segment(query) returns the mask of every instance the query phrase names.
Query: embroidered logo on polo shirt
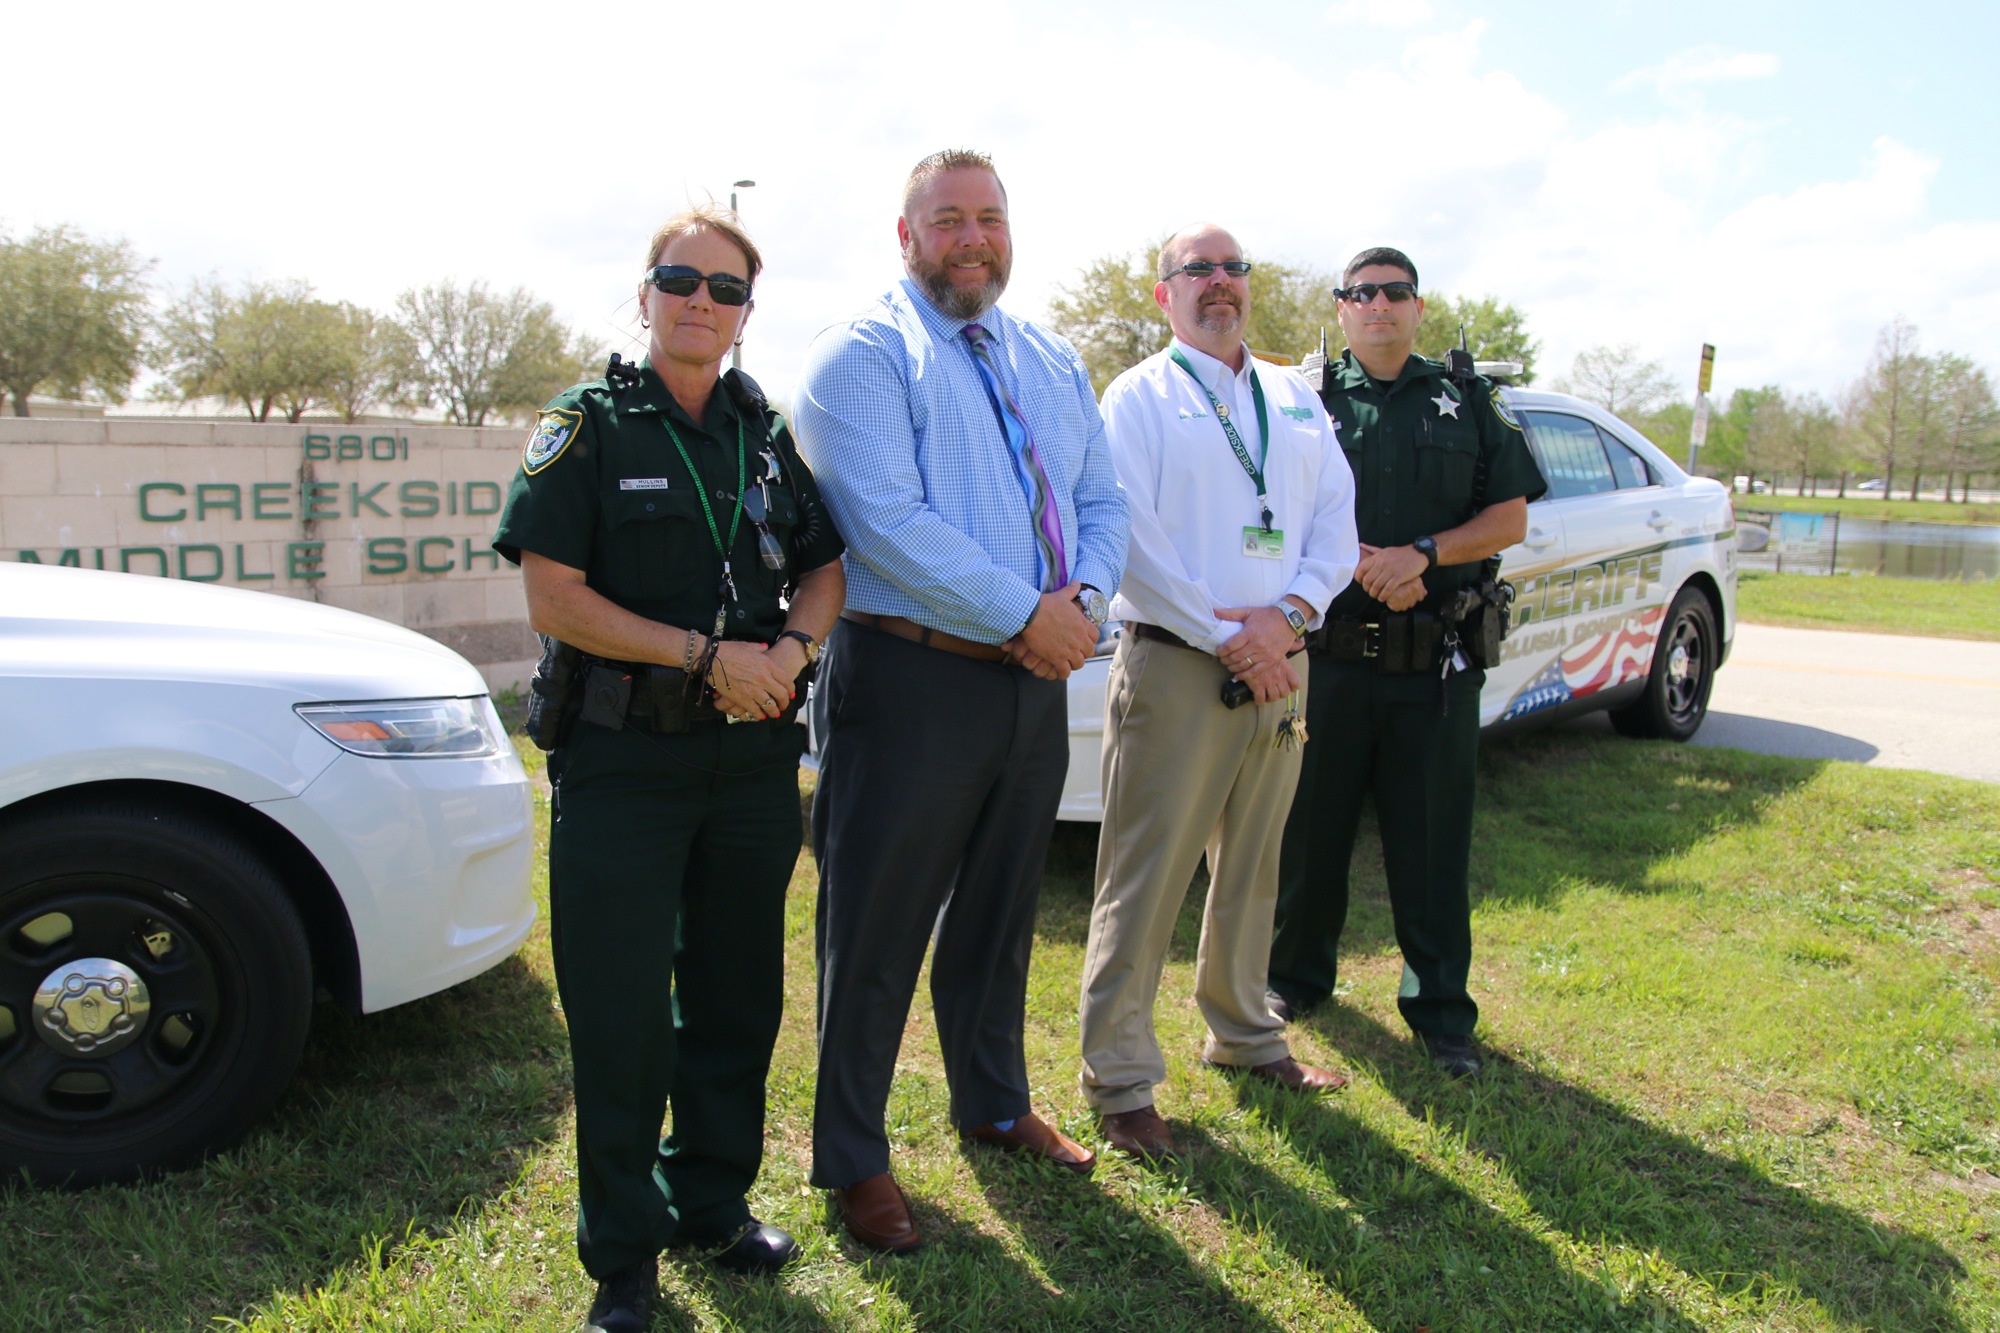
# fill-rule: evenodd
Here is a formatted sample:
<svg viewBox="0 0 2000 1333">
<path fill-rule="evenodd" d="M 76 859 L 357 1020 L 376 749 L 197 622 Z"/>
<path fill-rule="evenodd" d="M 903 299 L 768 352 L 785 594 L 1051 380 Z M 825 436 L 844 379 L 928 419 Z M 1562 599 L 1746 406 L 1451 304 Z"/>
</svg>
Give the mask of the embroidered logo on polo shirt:
<svg viewBox="0 0 2000 1333">
<path fill-rule="evenodd" d="M 1281 406 L 1280 411 L 1285 415 L 1301 422 L 1310 422 L 1313 415 L 1311 409 L 1303 406 Z"/>
<path fill-rule="evenodd" d="M 545 468 L 559 456 L 574 437 L 581 421 L 581 410 L 563 409 L 546 409 L 541 413 L 529 437 L 524 453 L 523 468 L 528 475 L 534 475 Z"/>
</svg>

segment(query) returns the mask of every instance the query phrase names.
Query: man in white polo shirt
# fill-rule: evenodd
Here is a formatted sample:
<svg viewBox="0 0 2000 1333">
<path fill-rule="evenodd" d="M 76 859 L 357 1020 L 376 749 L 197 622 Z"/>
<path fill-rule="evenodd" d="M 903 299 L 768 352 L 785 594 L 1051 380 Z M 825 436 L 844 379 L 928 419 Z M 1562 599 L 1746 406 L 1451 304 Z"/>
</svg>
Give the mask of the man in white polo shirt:
<svg viewBox="0 0 2000 1333">
<path fill-rule="evenodd" d="M 1322 404 L 1297 372 L 1254 362 L 1242 337 L 1250 310 L 1249 265 L 1230 233 L 1205 223 L 1180 232 L 1163 245 L 1155 294 L 1175 334 L 1170 346 L 1117 378 L 1101 400 L 1110 452 L 1130 504 L 1131 534 L 1126 576 L 1111 612 L 1125 624 L 1110 674 L 1101 765 L 1105 807 L 1081 1000 L 1082 1086 L 1102 1117 L 1106 1140 L 1128 1156 L 1169 1157 L 1176 1149 L 1153 1100 L 1165 1070 L 1151 1015 L 1174 922 L 1204 850 L 1212 872 L 1196 969 L 1195 996 L 1209 1029 L 1203 1060 L 1303 1092 L 1338 1088 L 1345 1077 L 1296 1062 L 1264 998 L 1281 838 L 1300 767 L 1307 673 L 1290 656 L 1336 594 L 1348 584 L 1358 560 L 1351 474 Z"/>
</svg>

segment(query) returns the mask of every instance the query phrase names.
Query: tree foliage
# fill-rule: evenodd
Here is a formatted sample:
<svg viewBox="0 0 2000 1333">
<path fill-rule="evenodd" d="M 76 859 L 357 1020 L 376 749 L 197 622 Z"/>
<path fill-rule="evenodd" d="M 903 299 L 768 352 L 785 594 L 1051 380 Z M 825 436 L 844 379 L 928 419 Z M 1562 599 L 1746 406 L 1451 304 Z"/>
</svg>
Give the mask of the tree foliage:
<svg viewBox="0 0 2000 1333">
<path fill-rule="evenodd" d="M 267 422 L 275 409 L 286 421 L 297 422 L 309 408 L 333 400 L 336 386 L 352 373 L 357 351 L 342 307 L 314 298 L 310 286 L 302 281 L 252 282 L 233 289 L 218 281 L 196 279 L 161 318 L 153 364 L 165 375 L 165 391 L 185 402 L 204 397 L 218 397 L 242 407 L 252 421 Z"/>
<path fill-rule="evenodd" d="M 1051 324 L 1077 347 L 1100 394 L 1119 373 L 1166 346 L 1172 335 L 1166 315 L 1154 299 L 1160 243 L 1143 251 L 1103 257 L 1086 266 L 1073 285 L 1060 287 L 1050 305 Z M 1339 277 L 1308 266 L 1251 257 L 1254 265 L 1250 278 L 1251 308 L 1244 338 L 1253 350 L 1301 361 L 1325 339 L 1330 357 L 1346 348 L 1335 312 Z M 1524 313 L 1492 298 L 1459 301 L 1442 294 L 1426 298 L 1426 314 L 1418 330 L 1417 351 L 1439 357 L 1448 346 L 1456 346 L 1462 320 L 1476 359 L 1521 361 L 1527 368 L 1521 382 L 1531 380 L 1538 343 L 1526 334 Z"/>
<path fill-rule="evenodd" d="M 1920 353 L 1917 329 L 1899 316 L 1878 332 L 1874 353 L 1862 377 L 1851 390 L 1847 409 L 1855 428 L 1870 446 L 1871 461 L 1877 465 L 1885 484 L 1881 493 L 1885 500 L 1892 491 L 1898 464 L 1921 445 L 1912 438 L 1919 433 L 1919 423 L 1927 414 L 1929 363 Z"/>
<path fill-rule="evenodd" d="M 1557 389 L 1597 404 L 1612 413 L 1635 423 L 1659 411 L 1675 398 L 1675 381 L 1658 361 L 1641 361 L 1636 344 L 1629 343 L 1614 347 L 1601 345 L 1578 353 L 1569 375 L 1555 385 Z"/>
<path fill-rule="evenodd" d="M 549 304 L 537 301 L 523 288 L 498 296 L 477 281 L 463 287 L 450 283 L 435 284 L 401 294 L 396 305 L 403 360 L 399 375 L 404 402 L 444 410 L 448 420 L 465 425 L 484 425 L 490 415 L 507 418 L 536 410 L 561 390 L 586 378 L 603 352 L 597 344 L 564 328 Z"/>
<path fill-rule="evenodd" d="M 140 260 L 123 240 L 94 241 L 67 226 L 37 230 L 17 241 L 0 231 L 0 390 L 11 396 L 15 416 L 29 415 L 28 396 L 45 387 L 58 395 L 75 396 L 89 388 L 119 403 L 140 367 L 147 320 L 145 277 L 152 263 Z"/>
<path fill-rule="evenodd" d="M 358 421 L 370 408 L 396 401 L 404 394 L 403 378 L 414 359 L 407 334 L 396 322 L 360 306 L 342 302 L 340 306 L 346 354 L 341 371 L 327 384 L 327 401 L 348 424 Z"/>
</svg>

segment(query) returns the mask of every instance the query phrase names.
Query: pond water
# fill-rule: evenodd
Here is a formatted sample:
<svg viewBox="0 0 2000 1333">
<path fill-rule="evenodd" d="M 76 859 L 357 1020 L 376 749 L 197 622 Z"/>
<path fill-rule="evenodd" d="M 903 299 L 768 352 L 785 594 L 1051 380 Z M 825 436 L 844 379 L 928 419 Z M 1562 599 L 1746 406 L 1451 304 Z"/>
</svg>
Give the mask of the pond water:
<svg viewBox="0 0 2000 1333">
<path fill-rule="evenodd" d="M 1833 523 L 1830 516 L 1739 510 L 1739 522 L 1767 527 L 1772 538 L 1763 551 L 1738 556 L 1744 569 L 1796 572 L 1854 572 L 1906 578 L 1975 580 L 2000 577 L 2000 526 L 1944 524 L 1845 516 Z"/>
</svg>

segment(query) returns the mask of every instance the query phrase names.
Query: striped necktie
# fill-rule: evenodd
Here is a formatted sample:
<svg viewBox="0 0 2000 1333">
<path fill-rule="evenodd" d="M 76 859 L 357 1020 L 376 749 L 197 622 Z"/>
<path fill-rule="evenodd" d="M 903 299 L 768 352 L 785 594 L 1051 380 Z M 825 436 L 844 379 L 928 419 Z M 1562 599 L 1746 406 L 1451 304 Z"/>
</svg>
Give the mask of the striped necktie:
<svg viewBox="0 0 2000 1333">
<path fill-rule="evenodd" d="M 1000 376 L 990 334 L 975 322 L 966 326 L 963 333 L 975 355 L 975 361 L 984 377 L 1004 434 L 1023 463 L 1036 525 L 1036 541 L 1044 572 L 1053 576 L 1044 591 L 1066 586 L 1069 582 L 1064 541 L 1052 487 L 1040 461 L 1024 415 Z"/>
</svg>

